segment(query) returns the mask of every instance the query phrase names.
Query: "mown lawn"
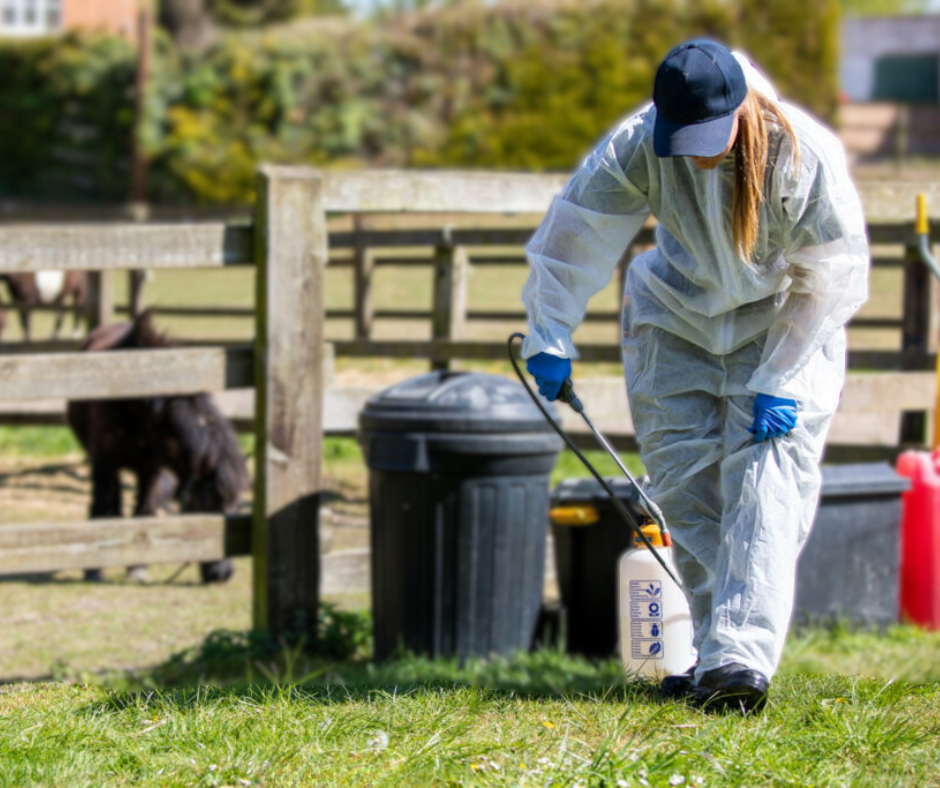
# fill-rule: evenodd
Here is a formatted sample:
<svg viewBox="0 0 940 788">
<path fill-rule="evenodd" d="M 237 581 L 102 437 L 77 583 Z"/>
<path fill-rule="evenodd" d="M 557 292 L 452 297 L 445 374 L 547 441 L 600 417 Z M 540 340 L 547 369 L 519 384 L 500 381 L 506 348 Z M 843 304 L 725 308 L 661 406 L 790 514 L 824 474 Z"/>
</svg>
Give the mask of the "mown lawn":
<svg viewBox="0 0 940 788">
<path fill-rule="evenodd" d="M 818 785 L 920 786 L 940 784 L 936 745 L 940 731 L 940 637 L 897 626 L 882 636 L 833 629 L 794 635 L 766 712 L 757 717 L 718 716 L 660 700 L 650 681 L 625 681 L 615 660 L 595 664 L 547 650 L 510 659 L 464 665 L 408 658 L 376 667 L 365 658 L 300 658 L 296 651 L 261 657 L 265 649 L 243 637 L 222 635 L 139 681 L 191 679 L 210 664 L 219 669 L 243 661 L 241 682 L 183 688 L 152 687 L 132 690 L 66 683 L 10 686 L 0 692 L 0 785 L 35 786 L 137 785 L 144 786 L 699 786 Z M 870 659 L 877 671 L 904 665 L 908 678 L 797 672 L 806 669 L 853 669 Z"/>
</svg>

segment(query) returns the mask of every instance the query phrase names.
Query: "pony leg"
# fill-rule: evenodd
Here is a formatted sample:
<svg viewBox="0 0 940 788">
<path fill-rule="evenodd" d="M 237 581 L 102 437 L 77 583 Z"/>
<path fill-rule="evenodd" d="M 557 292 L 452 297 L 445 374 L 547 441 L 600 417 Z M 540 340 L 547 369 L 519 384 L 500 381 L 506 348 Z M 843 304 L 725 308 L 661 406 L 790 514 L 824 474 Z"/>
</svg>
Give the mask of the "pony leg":
<svg viewBox="0 0 940 788">
<path fill-rule="evenodd" d="M 121 494 L 119 469 L 110 463 L 92 459 L 92 500 L 90 514 L 91 519 L 98 518 L 119 517 L 121 513 Z M 85 581 L 99 582 L 102 580 L 102 570 L 98 568 L 89 568 L 84 571 Z"/>
<path fill-rule="evenodd" d="M 166 496 L 160 468 L 137 471 L 137 489 L 134 516 L 152 516 L 156 514 L 161 503 Z M 148 579 L 148 570 L 146 565 L 132 565 L 127 567 L 127 573 L 128 577 L 140 583 L 145 583 Z"/>
</svg>

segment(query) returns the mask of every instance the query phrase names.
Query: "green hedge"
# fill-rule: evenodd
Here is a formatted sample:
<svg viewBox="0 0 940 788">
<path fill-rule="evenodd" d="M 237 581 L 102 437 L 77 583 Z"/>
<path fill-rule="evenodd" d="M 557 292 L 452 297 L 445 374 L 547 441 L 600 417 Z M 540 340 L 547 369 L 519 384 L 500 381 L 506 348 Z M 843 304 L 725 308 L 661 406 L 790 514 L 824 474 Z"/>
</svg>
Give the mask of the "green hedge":
<svg viewBox="0 0 940 788">
<path fill-rule="evenodd" d="M 0 196 L 21 196 L 56 200 L 77 199 L 115 199 L 125 196 L 132 137 L 134 89 L 134 54 L 129 44 L 119 39 L 100 37 L 70 37 L 63 39 L 3 43 L 0 47 L 0 74 L 4 75 L 0 93 Z"/>
<path fill-rule="evenodd" d="M 157 48 L 143 140 L 152 158 L 150 189 L 152 199 L 164 202 L 244 203 L 251 200 L 255 166 L 261 161 L 305 163 L 342 169 L 371 166 L 473 167 L 518 170 L 570 170 L 615 121 L 648 99 L 656 66 L 672 45 L 695 35 L 708 35 L 749 51 L 785 95 L 828 119 L 835 107 L 838 0 L 660 0 L 530 1 L 489 6 L 473 5 L 394 17 L 380 23 L 328 18 L 254 32 L 232 33 L 200 56 L 181 56 L 163 39 Z M 0 70 L 15 77 L 0 95 L 0 108 L 15 110 L 17 140 L 0 142 L 0 190 L 4 195 L 49 196 L 51 184 L 62 182 L 61 151 L 65 126 L 57 120 L 64 106 L 77 107 L 99 134 L 93 142 L 101 158 L 98 198 L 113 199 L 125 196 L 119 160 L 127 154 L 132 103 L 133 54 L 123 43 L 96 39 L 0 46 Z"/>
</svg>

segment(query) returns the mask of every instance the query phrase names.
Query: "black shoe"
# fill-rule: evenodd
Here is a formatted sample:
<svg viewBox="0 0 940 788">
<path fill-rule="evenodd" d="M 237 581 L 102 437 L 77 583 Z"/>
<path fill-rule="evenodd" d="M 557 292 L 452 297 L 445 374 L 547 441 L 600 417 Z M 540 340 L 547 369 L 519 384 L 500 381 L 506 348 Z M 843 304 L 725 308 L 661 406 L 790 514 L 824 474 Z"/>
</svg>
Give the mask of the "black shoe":
<svg viewBox="0 0 940 788">
<path fill-rule="evenodd" d="M 677 700 L 689 697 L 693 695 L 695 690 L 694 673 L 698 664 L 697 662 L 681 674 L 668 675 L 663 678 L 660 684 L 660 693 L 664 698 Z"/>
<path fill-rule="evenodd" d="M 745 714 L 758 711 L 765 705 L 770 684 L 769 680 L 760 673 L 737 663 L 732 663 L 706 672 L 696 685 L 694 699 L 697 705 L 707 710 L 724 711 L 735 711 Z"/>
</svg>

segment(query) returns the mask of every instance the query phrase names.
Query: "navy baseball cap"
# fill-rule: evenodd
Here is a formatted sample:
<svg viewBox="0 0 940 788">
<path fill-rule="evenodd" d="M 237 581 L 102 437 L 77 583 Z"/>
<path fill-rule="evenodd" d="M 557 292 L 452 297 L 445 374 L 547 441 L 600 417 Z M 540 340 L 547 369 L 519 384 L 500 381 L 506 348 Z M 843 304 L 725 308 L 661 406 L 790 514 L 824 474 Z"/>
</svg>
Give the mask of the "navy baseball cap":
<svg viewBox="0 0 940 788">
<path fill-rule="evenodd" d="M 714 41 L 699 39 L 684 43 L 672 50 L 659 67 L 654 84 L 654 102 L 657 111 L 654 132 L 654 151 L 658 157 L 683 156 L 711 157 L 720 154 L 727 146 L 734 124 L 734 114 L 747 95 L 747 84 L 743 70 L 729 50 Z"/>
</svg>

